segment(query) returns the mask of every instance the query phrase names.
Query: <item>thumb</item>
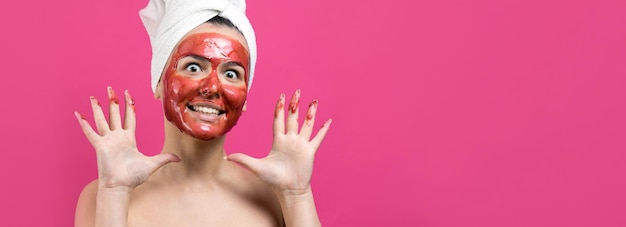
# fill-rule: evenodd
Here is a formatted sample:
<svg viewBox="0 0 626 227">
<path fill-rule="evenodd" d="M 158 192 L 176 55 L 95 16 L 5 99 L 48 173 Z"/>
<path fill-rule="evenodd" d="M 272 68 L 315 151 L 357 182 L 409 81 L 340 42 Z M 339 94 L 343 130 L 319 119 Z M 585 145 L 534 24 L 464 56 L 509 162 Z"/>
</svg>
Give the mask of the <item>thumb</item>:
<svg viewBox="0 0 626 227">
<path fill-rule="evenodd" d="M 150 156 L 150 161 L 151 161 L 155 168 L 153 169 L 155 170 L 169 163 L 174 162 L 178 162 L 182 160 L 176 155 L 172 153 L 162 153 L 151 157 Z"/>
<path fill-rule="evenodd" d="M 260 160 L 249 156 L 245 154 L 241 153 L 235 153 L 227 156 L 227 160 L 240 164 L 252 171 L 252 172 L 256 174 L 259 172 L 260 168 Z"/>
</svg>

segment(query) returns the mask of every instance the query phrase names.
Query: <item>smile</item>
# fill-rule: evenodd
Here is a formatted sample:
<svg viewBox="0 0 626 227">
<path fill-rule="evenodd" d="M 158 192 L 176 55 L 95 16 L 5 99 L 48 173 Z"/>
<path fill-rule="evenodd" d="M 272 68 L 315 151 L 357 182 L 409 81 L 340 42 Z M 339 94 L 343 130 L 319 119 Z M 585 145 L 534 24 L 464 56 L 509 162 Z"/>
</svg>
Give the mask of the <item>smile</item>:
<svg viewBox="0 0 626 227">
<path fill-rule="evenodd" d="M 211 107 L 205 106 L 191 105 L 186 106 L 193 111 L 208 115 L 220 115 L 226 113 L 222 110 Z"/>
</svg>

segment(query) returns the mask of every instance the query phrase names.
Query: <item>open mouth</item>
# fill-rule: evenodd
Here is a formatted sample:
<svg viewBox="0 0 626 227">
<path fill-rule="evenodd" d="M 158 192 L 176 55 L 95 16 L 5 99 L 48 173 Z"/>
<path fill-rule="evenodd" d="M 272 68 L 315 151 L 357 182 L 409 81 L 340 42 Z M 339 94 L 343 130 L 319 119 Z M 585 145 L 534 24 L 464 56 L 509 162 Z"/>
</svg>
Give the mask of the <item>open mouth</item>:
<svg viewBox="0 0 626 227">
<path fill-rule="evenodd" d="M 225 113 L 225 111 L 212 107 L 206 106 L 193 105 L 189 105 L 186 107 L 195 112 L 196 112 L 208 115 L 212 115 L 216 116 L 221 115 Z"/>
</svg>

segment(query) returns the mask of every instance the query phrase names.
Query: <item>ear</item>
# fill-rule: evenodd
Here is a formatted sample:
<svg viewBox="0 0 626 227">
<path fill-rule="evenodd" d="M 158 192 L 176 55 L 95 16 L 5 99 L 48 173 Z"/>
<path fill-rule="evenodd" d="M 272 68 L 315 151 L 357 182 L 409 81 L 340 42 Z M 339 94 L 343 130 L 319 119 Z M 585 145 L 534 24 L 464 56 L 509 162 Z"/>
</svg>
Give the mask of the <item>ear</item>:
<svg viewBox="0 0 626 227">
<path fill-rule="evenodd" d="M 163 81 L 161 80 L 159 80 L 159 84 L 158 82 L 154 95 L 155 99 L 162 100 L 164 92 L 163 87 Z"/>
<path fill-rule="evenodd" d="M 244 103 L 242 110 L 242 112 L 245 112 L 247 107 L 247 99 Z"/>
</svg>

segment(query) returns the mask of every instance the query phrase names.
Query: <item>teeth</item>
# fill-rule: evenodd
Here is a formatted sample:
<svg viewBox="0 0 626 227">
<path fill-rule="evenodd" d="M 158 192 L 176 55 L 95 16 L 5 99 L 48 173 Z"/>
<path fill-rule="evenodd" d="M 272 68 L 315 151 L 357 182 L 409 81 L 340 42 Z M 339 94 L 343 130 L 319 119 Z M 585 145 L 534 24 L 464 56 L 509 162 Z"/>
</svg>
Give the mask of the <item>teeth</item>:
<svg viewBox="0 0 626 227">
<path fill-rule="evenodd" d="M 200 112 L 206 114 L 210 114 L 217 115 L 219 114 L 219 110 L 213 108 L 200 106 L 191 106 L 194 111 Z"/>
</svg>

